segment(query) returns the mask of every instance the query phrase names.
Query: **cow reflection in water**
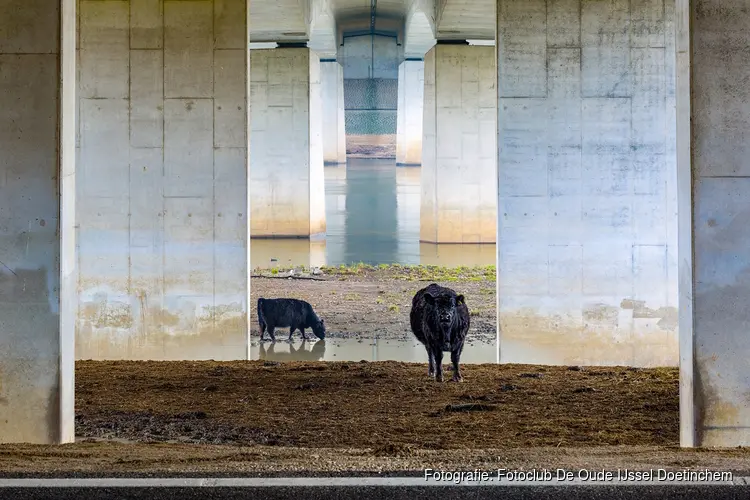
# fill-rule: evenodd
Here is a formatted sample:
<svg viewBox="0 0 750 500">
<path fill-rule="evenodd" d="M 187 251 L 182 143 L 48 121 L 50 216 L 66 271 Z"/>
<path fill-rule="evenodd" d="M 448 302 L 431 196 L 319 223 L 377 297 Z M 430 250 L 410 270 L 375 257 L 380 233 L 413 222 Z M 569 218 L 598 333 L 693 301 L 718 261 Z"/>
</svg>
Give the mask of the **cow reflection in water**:
<svg viewBox="0 0 750 500">
<path fill-rule="evenodd" d="M 319 340 L 314 343 L 310 351 L 305 348 L 309 341 L 303 340 L 299 348 L 295 349 L 294 345 L 290 343 L 284 345 L 289 345 L 289 352 L 275 352 L 275 342 L 270 343 L 267 349 L 262 341 L 259 345 L 259 356 L 260 360 L 278 361 L 322 361 L 325 353 L 325 340 Z"/>
</svg>

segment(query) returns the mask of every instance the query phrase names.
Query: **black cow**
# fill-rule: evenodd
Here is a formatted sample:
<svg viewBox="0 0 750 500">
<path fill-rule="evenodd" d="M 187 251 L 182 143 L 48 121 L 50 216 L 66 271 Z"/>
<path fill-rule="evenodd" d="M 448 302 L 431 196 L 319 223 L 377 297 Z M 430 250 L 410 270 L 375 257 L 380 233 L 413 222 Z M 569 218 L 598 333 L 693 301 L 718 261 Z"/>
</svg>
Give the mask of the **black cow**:
<svg viewBox="0 0 750 500">
<path fill-rule="evenodd" d="M 262 342 L 264 333 L 267 329 L 272 341 L 275 341 L 274 329 L 278 327 L 290 327 L 289 340 L 291 342 L 293 333 L 297 328 L 301 332 L 303 339 L 309 339 L 305 334 L 305 328 L 311 328 L 316 336 L 320 339 L 325 339 L 325 323 L 314 311 L 311 305 L 307 302 L 302 300 L 285 298 L 271 299 L 259 298 L 257 304 L 258 319 L 260 328 L 260 338 Z"/>
<path fill-rule="evenodd" d="M 442 360 L 444 351 L 450 351 L 453 370 L 453 381 L 460 382 L 464 379 L 460 372 L 459 363 L 466 336 L 470 326 L 470 314 L 463 295 L 458 294 L 453 290 L 433 283 L 418 291 L 413 298 L 410 316 L 411 328 L 416 338 L 426 347 L 429 361 L 429 377 L 436 377 L 437 381 L 443 382 Z"/>
</svg>

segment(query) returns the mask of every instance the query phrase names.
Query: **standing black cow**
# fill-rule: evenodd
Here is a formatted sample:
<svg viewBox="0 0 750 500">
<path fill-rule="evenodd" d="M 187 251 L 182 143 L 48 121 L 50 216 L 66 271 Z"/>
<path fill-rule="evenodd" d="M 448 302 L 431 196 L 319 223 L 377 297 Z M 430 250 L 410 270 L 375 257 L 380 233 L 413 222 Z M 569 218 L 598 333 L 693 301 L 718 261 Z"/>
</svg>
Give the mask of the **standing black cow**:
<svg viewBox="0 0 750 500">
<path fill-rule="evenodd" d="M 463 295 L 458 294 L 453 290 L 433 283 L 418 291 L 413 298 L 410 316 L 411 328 L 416 338 L 426 347 L 429 361 L 429 377 L 436 377 L 437 381 L 443 382 L 442 360 L 444 351 L 450 351 L 453 368 L 453 381 L 459 382 L 463 380 L 459 366 L 460 359 L 466 336 L 470 326 L 470 314 Z"/>
<path fill-rule="evenodd" d="M 320 339 L 325 339 L 325 323 L 314 311 L 311 305 L 307 302 L 302 300 L 285 298 L 271 299 L 259 298 L 257 304 L 257 310 L 260 329 L 260 340 L 263 340 L 264 331 L 268 330 L 271 340 L 275 341 L 274 331 L 275 327 L 290 327 L 289 342 L 295 330 L 299 329 L 304 340 L 309 338 L 305 335 L 305 328 L 311 328 L 316 336 Z"/>
</svg>

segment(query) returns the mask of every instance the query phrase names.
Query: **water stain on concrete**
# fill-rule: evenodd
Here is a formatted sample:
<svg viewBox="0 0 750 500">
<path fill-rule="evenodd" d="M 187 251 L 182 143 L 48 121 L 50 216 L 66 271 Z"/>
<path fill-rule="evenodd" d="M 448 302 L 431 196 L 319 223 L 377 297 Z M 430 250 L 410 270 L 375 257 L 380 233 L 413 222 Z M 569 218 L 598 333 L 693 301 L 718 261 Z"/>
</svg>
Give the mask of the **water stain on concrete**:
<svg viewBox="0 0 750 500">
<path fill-rule="evenodd" d="M 633 318 L 660 318 L 656 325 L 666 330 L 676 331 L 678 324 L 678 310 L 674 307 L 662 307 L 655 309 L 647 307 L 645 301 L 640 301 L 629 299 L 624 299 L 621 303 L 621 308 L 626 309 L 633 310 Z"/>
<path fill-rule="evenodd" d="M 667 366 L 677 366 L 679 358 L 678 339 L 676 333 L 659 330 L 645 331 L 635 336 L 629 327 L 618 330 L 614 312 L 620 308 L 600 304 L 586 309 L 582 323 L 580 317 L 558 315 L 553 317 L 528 309 L 513 311 L 503 311 L 500 315 L 500 362 L 576 365 L 627 365 L 644 367 Z"/>
<path fill-rule="evenodd" d="M 597 303 L 584 306 L 582 313 L 584 320 L 600 323 L 616 325 L 619 315 L 619 308 L 600 303 Z"/>
</svg>

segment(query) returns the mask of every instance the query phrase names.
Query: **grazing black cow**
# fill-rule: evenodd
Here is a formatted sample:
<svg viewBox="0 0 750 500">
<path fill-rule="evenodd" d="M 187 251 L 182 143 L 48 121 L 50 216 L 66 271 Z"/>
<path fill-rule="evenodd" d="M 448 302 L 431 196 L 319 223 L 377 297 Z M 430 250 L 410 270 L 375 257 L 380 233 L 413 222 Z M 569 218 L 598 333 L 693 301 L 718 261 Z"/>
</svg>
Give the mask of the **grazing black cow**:
<svg viewBox="0 0 750 500">
<path fill-rule="evenodd" d="M 464 379 L 460 372 L 459 363 L 466 336 L 470 326 L 470 314 L 463 295 L 458 294 L 453 290 L 433 283 L 418 291 L 413 298 L 410 316 L 411 328 L 416 338 L 426 347 L 429 363 L 429 377 L 435 377 L 437 381 L 443 382 L 442 360 L 444 351 L 450 351 L 453 370 L 453 381 L 460 382 Z"/>
<path fill-rule="evenodd" d="M 303 339 L 309 339 L 305 334 L 305 328 L 311 328 L 316 336 L 320 339 L 325 339 L 325 323 L 314 311 L 311 305 L 307 302 L 302 300 L 285 298 L 271 299 L 259 298 L 257 304 L 258 319 L 260 328 L 260 338 L 262 342 L 264 333 L 267 329 L 272 341 L 275 341 L 274 329 L 278 327 L 290 327 L 289 340 L 291 342 L 293 333 L 297 328 L 301 332 Z"/>
</svg>

